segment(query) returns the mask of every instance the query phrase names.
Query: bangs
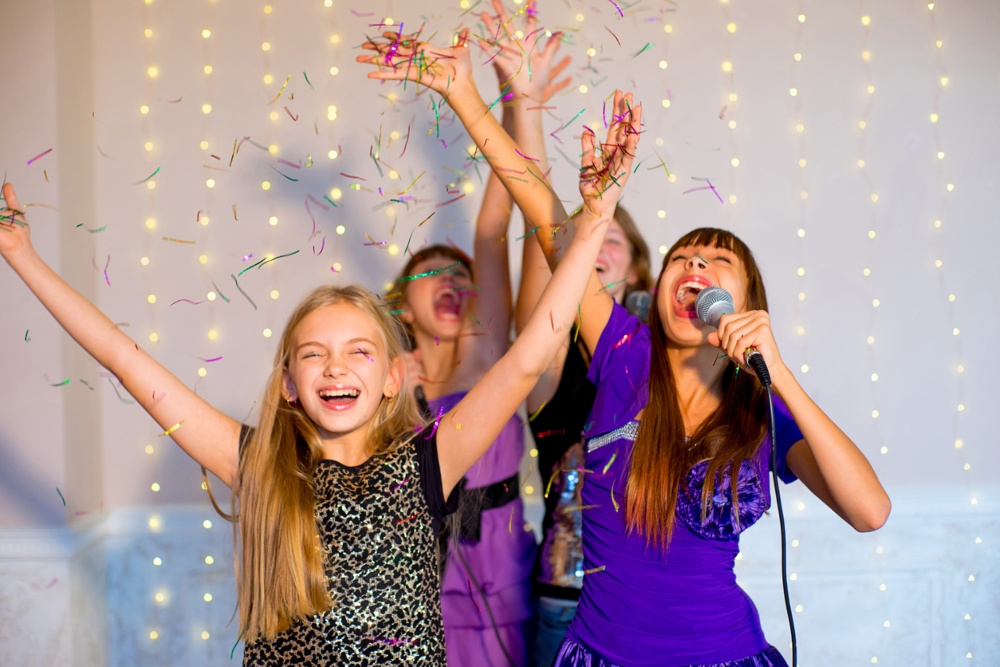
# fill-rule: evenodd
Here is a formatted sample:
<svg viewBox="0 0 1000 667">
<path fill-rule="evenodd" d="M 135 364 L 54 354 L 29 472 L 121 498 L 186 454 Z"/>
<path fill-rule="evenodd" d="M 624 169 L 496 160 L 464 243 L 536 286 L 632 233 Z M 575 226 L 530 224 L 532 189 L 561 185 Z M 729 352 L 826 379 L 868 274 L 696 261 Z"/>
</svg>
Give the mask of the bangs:
<svg viewBox="0 0 1000 667">
<path fill-rule="evenodd" d="M 733 252 L 748 271 L 756 269 L 756 263 L 752 253 L 747 245 L 732 232 L 718 228 L 704 227 L 692 230 L 679 238 L 671 247 L 664 257 L 661 270 L 665 268 L 672 254 L 680 248 L 700 245 L 713 247 Z"/>
<path fill-rule="evenodd" d="M 441 244 L 438 244 L 421 249 L 407 261 L 403 271 L 397 279 L 405 277 L 411 274 L 414 267 L 421 262 L 430 259 L 441 257 L 452 260 L 461 264 L 469 272 L 470 277 L 474 279 L 473 263 L 471 258 L 465 253 L 459 249 L 450 245 Z"/>
</svg>

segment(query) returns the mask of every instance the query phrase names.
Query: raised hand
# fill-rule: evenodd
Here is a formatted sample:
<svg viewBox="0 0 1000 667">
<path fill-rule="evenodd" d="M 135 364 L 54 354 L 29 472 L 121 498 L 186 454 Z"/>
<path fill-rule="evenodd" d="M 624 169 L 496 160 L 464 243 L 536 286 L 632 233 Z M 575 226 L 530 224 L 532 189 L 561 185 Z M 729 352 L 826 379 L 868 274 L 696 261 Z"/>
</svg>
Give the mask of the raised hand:
<svg viewBox="0 0 1000 667">
<path fill-rule="evenodd" d="M 512 25 L 514 18 L 509 17 L 500 0 L 492 0 L 496 16 L 485 12 L 481 16 L 488 33 L 484 38 L 479 40 L 480 47 L 488 54 L 492 54 L 488 62 L 492 62 L 499 78 L 501 90 L 509 84 L 515 99 L 526 99 L 542 105 L 557 92 L 566 88 L 573 81 L 570 76 L 556 82 L 557 77 L 571 63 L 568 55 L 554 65 L 555 57 L 561 45 L 562 33 L 552 33 L 542 49 L 537 48 L 545 30 L 537 28 L 537 13 L 535 0 L 530 0 L 521 11 L 525 14 L 523 39 L 518 40 Z"/>
<path fill-rule="evenodd" d="M 19 201 L 12 183 L 4 183 L 2 189 L 4 205 L 0 212 L 0 255 L 7 257 L 22 248 L 30 245 L 30 236 L 28 224 L 26 220 L 23 207 Z"/>
<path fill-rule="evenodd" d="M 595 136 L 592 130 L 586 127 L 581 137 L 582 151 L 580 181 L 579 185 L 584 207 L 594 218 L 608 218 L 612 216 L 625 184 L 630 176 L 641 127 L 642 109 L 641 104 L 633 107 L 632 93 L 623 94 L 619 91 L 615 91 L 606 141 L 595 147 Z"/>
<path fill-rule="evenodd" d="M 463 29 L 456 37 L 454 46 L 442 47 L 421 41 L 422 30 L 411 34 L 402 34 L 402 23 L 399 32 L 385 32 L 379 37 L 369 38 L 362 48 L 375 54 L 358 56 L 356 61 L 378 66 L 378 70 L 368 74 L 368 78 L 383 80 L 411 81 L 432 89 L 447 98 L 455 90 L 462 87 L 474 87 L 469 50 L 469 29 Z"/>
</svg>

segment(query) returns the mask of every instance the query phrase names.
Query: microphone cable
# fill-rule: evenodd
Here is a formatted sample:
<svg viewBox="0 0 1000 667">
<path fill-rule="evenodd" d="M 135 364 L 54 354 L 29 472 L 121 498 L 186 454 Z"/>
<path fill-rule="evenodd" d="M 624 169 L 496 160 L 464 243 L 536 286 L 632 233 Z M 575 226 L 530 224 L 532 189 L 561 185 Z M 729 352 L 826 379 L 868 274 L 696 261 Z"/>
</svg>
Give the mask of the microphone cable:
<svg viewBox="0 0 1000 667">
<path fill-rule="evenodd" d="M 770 421 L 770 442 L 771 446 L 770 459 L 770 465 L 775 493 L 775 503 L 777 507 L 779 522 L 781 554 L 781 567 L 782 585 L 784 600 L 789 626 L 791 642 L 792 658 L 791 667 L 797 667 L 797 641 L 788 587 L 787 564 L 786 530 L 777 473 L 777 456 L 776 425 L 774 413 L 773 396 L 771 390 L 769 378 L 764 386 L 767 392 Z"/>
</svg>

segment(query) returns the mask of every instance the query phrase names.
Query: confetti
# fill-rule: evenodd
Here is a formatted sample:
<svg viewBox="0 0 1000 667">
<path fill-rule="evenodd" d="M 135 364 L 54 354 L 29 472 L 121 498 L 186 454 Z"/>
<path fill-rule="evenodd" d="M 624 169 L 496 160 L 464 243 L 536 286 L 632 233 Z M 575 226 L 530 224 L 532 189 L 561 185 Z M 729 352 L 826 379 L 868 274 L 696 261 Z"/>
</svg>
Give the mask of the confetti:
<svg viewBox="0 0 1000 667">
<path fill-rule="evenodd" d="M 269 105 L 279 99 L 284 92 L 286 87 L 290 80 L 292 75 L 288 74 L 281 88 L 277 94 L 268 104 Z"/>
<path fill-rule="evenodd" d="M 708 178 L 704 178 L 704 179 L 692 177 L 693 180 L 704 180 L 708 185 L 690 189 L 681 193 L 686 194 L 693 192 L 705 190 L 711 190 L 716 196 L 721 204 L 724 204 L 724 200 L 712 184 Z"/>
<path fill-rule="evenodd" d="M 604 26 L 607 31 L 612 35 L 618 44 L 619 48 L 621 46 L 621 42 L 617 35 L 606 26 Z"/>
<path fill-rule="evenodd" d="M 46 150 L 27 161 L 27 166 L 29 166 L 33 163 L 39 159 L 52 152 L 55 149 L 51 148 Z"/>
<path fill-rule="evenodd" d="M 631 58 L 633 59 L 637 57 L 649 49 L 654 45 L 650 42 L 646 43 L 644 47 L 634 54 Z"/>
<path fill-rule="evenodd" d="M 325 236 L 323 236 L 321 240 L 321 246 L 317 252 L 315 245 L 312 246 L 312 249 L 315 256 L 317 256 L 321 254 L 325 248 Z"/>
<path fill-rule="evenodd" d="M 274 171 L 286 179 L 292 182 L 298 182 L 299 179 L 289 176 L 283 173 L 276 168 L 270 165 L 269 165 L 273 171 Z"/>
<path fill-rule="evenodd" d="M 170 237 L 162 237 L 162 240 L 172 242 L 184 244 L 195 244 L 195 241 L 179 239 Z"/>
<path fill-rule="evenodd" d="M 214 288 L 215 288 L 216 293 L 227 303 L 231 302 L 230 301 L 221 291 L 213 281 L 212 283 Z"/>
<path fill-rule="evenodd" d="M 69 384 L 71 379 L 67 378 L 61 382 L 57 383 L 54 384 L 50 383 L 50 386 L 55 387 L 64 386 Z"/>
<path fill-rule="evenodd" d="M 434 422 L 433 428 L 429 436 L 432 439 L 436 433 L 440 423 L 442 416 L 444 412 L 444 406 L 441 406 Z"/>
<path fill-rule="evenodd" d="M 116 394 L 116 395 L 120 402 L 130 405 L 135 404 L 135 401 L 124 398 L 119 391 L 114 381 L 109 376 L 105 376 L 108 380 Z"/>
<path fill-rule="evenodd" d="M 547 402 L 548 401 L 544 401 L 534 413 L 530 415 L 528 421 L 529 423 L 535 420 L 546 406 Z"/>
<path fill-rule="evenodd" d="M 408 127 L 403 149 L 400 155 L 400 158 L 402 158 L 406 151 L 408 146 L 408 142 L 410 137 L 410 134 L 411 126 L 408 125 Z"/>
<path fill-rule="evenodd" d="M 299 116 L 292 113 L 287 105 L 284 108 L 284 109 L 290 118 L 295 122 L 299 119 Z"/>
<path fill-rule="evenodd" d="M 397 638 L 379 638 L 371 636 L 367 636 L 366 639 L 370 641 L 381 643 L 393 646 L 403 644 L 417 644 L 417 639 Z"/>
<path fill-rule="evenodd" d="M 31 339 L 29 336 L 29 330 L 26 330 L 24 337 L 24 341 L 27 343 L 31 341 Z"/>
<path fill-rule="evenodd" d="M 614 485 L 616 480 L 612 480 L 611 489 L 610 488 L 612 502 L 617 514 L 619 510 L 619 505 L 615 497 L 614 490 Z"/>
<path fill-rule="evenodd" d="M 608 0 L 615 8 L 618 13 L 619 13 L 620 17 L 623 17 L 623 13 L 621 7 L 613 0 Z"/>
<path fill-rule="evenodd" d="M 413 514 L 407 517 L 395 520 L 393 524 L 399 524 L 414 520 L 415 519 L 424 513 L 422 511 Z"/>
<path fill-rule="evenodd" d="M 479 606 L 472 588 L 471 582 L 467 576 L 467 583 L 469 588 L 470 596 L 474 603 L 478 612 L 482 615 L 482 610 Z"/>
<path fill-rule="evenodd" d="M 254 310 L 257 310 L 257 306 L 249 296 L 240 286 L 235 275 L 231 274 L 231 277 L 236 285 L 236 287 L 238 290 L 247 300 L 252 306 Z"/>
<path fill-rule="evenodd" d="M 420 179 L 426 172 L 426 170 L 419 175 L 408 185 L 406 189 L 399 193 L 401 196 L 406 194 Z"/>
<path fill-rule="evenodd" d="M 610 283 L 606 285 L 602 286 L 601 291 L 608 291 L 621 284 L 627 282 L 628 278 Z"/>
<path fill-rule="evenodd" d="M 437 209 L 455 202 L 465 197 L 466 196 L 464 193 L 452 199 L 439 203 L 435 205 Z"/>
<path fill-rule="evenodd" d="M 236 203 L 232 204 L 232 209 L 234 220 L 234 221 L 238 221 L 237 209 L 237 205 L 235 204 Z"/>
<path fill-rule="evenodd" d="M 398 281 L 403 282 L 409 281 L 442 273 L 461 265 L 461 262 L 456 261 L 454 263 L 442 268 L 425 272 L 418 274 L 414 274 L 400 277 Z"/>
<path fill-rule="evenodd" d="M 626 334 L 615 344 L 614 349 L 618 349 L 620 347 L 628 341 L 629 341 L 633 334 Z"/>
<path fill-rule="evenodd" d="M 67 505 L 65 498 L 62 493 L 58 487 L 56 487 L 57 494 L 58 494 L 61 500 L 64 507 L 68 506 Z"/>
<path fill-rule="evenodd" d="M 157 436 L 162 437 L 169 436 L 183 425 L 184 421 L 185 420 L 181 420 L 173 425 L 167 429 L 162 433 Z"/>
<path fill-rule="evenodd" d="M 207 359 L 198 357 L 205 363 L 212 363 L 223 359 L 223 356 L 219 356 L 217 357 Z M 154 398 L 155 396 L 155 391 L 154 393 Z"/>
<path fill-rule="evenodd" d="M 606 566 L 602 565 L 591 569 L 585 570 L 584 573 L 585 575 L 592 574 L 604 571 L 606 570 Z"/>
<path fill-rule="evenodd" d="M 78 228 L 82 227 L 90 233 L 99 233 L 105 231 L 107 228 L 107 224 L 99 228 L 90 228 L 83 224 L 84 223 L 80 223 L 75 226 Z"/>
<path fill-rule="evenodd" d="M 134 183 L 136 185 L 144 183 L 148 181 L 154 177 L 161 169 L 160 167 L 157 167 L 155 171 L 148 176 L 146 178 Z"/>
<path fill-rule="evenodd" d="M 308 77 L 305 71 L 303 71 L 302 74 L 306 82 L 310 87 L 311 89 L 315 90 Z"/>
<path fill-rule="evenodd" d="M 189 299 L 183 298 L 174 301 L 169 305 L 172 306 L 182 302 L 189 303 L 193 305 L 198 305 L 207 302 L 207 300 L 195 301 Z"/>
<path fill-rule="evenodd" d="M 397 491 L 408 483 L 411 477 L 407 477 L 401 482 L 393 487 L 391 490 L 393 493 Z"/>
<path fill-rule="evenodd" d="M 602 474 L 607 474 L 608 471 L 617 457 L 617 448 L 612 456 L 608 461 L 602 470 Z"/>
</svg>

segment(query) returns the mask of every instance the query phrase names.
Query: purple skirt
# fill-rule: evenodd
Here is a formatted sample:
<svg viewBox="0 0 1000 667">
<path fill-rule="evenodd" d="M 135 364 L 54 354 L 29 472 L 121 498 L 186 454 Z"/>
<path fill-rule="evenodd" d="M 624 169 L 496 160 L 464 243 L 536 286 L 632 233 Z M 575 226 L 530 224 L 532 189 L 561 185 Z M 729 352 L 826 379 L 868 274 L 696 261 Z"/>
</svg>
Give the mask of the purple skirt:
<svg viewBox="0 0 1000 667">
<path fill-rule="evenodd" d="M 614 663 L 580 643 L 566 637 L 561 645 L 552 667 L 624 667 Z M 742 658 L 709 665 L 690 665 L 685 667 L 789 667 L 779 651 L 772 646 L 768 647 L 759 653 Z"/>
</svg>

